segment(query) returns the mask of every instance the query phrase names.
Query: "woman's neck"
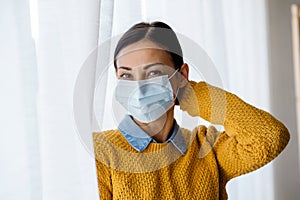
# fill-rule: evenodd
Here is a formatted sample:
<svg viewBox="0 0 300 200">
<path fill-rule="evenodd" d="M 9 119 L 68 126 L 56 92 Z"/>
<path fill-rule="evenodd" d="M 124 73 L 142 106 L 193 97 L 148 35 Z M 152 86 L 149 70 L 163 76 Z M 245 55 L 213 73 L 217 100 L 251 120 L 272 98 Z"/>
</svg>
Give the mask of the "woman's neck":
<svg viewBox="0 0 300 200">
<path fill-rule="evenodd" d="M 167 111 L 166 115 L 164 115 L 158 119 L 152 122 L 148 123 L 142 123 L 134 119 L 135 122 L 150 136 L 155 140 L 162 143 L 166 141 L 169 137 L 170 132 L 172 129 L 174 121 L 174 106 Z"/>
</svg>

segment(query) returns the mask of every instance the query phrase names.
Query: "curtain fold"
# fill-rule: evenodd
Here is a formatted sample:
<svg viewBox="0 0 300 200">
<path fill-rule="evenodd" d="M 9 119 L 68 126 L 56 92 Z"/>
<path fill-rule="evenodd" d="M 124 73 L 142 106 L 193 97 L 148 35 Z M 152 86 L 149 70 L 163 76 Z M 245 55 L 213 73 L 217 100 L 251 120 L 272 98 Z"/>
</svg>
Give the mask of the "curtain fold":
<svg viewBox="0 0 300 200">
<path fill-rule="evenodd" d="M 100 6 L 99 27 L 99 33 L 97 50 L 97 56 L 95 76 L 96 85 L 101 78 L 101 83 L 107 86 L 107 70 L 109 62 L 111 51 L 112 39 L 111 41 L 112 35 L 113 22 L 114 6 L 114 0 L 101 0 Z M 96 113 L 93 113 L 92 118 L 93 116 L 92 130 L 97 130 L 101 129 L 100 124 L 104 123 L 103 122 L 103 115 L 99 115 L 100 117 L 96 119 Z M 99 102 L 99 106 L 95 112 L 103 113 L 105 106 L 105 95 L 101 96 Z M 103 87 L 103 94 L 105 94 L 107 87 Z M 94 108 L 93 106 L 93 110 L 95 110 Z M 93 100 L 94 103 L 94 97 Z"/>
<path fill-rule="evenodd" d="M 38 134 L 37 128 L 38 124 L 36 103 L 37 81 L 37 70 L 35 49 L 35 45 L 31 36 L 30 21 L 30 12 L 29 1 L 26 0 L 21 2 L 11 1 L 0 1 L 0 27 L 1 25 L 0 38 L 1 45 L 0 52 L 0 83 L 1 101 L 0 108 L 1 112 L 0 117 L 0 186 L 0 199 L 12 199 L 37 200 L 42 198 L 41 187 L 40 155 L 39 151 Z"/>
<path fill-rule="evenodd" d="M 90 112 L 92 106 L 93 80 L 95 76 L 96 58 L 89 55 L 97 48 L 99 33 L 99 3 L 102 2 L 80 0 L 75 2 L 70 0 L 62 1 L 38 1 L 39 28 L 38 29 L 39 33 L 37 50 L 38 54 L 38 76 L 39 80 L 38 101 L 38 111 L 41 161 L 42 181 L 43 188 L 42 192 L 44 200 L 89 199 L 99 199 L 98 193 L 94 159 L 90 152 L 86 148 L 85 141 L 81 139 L 81 134 L 85 135 L 91 133 L 91 124 L 92 120 Z M 85 126 L 78 128 L 74 117 L 73 106 L 74 98 L 73 93 L 77 78 L 79 73 L 86 62 L 94 68 L 86 74 L 84 81 L 89 80 L 82 85 L 81 101 L 85 104 L 80 111 L 83 117 Z"/>
</svg>

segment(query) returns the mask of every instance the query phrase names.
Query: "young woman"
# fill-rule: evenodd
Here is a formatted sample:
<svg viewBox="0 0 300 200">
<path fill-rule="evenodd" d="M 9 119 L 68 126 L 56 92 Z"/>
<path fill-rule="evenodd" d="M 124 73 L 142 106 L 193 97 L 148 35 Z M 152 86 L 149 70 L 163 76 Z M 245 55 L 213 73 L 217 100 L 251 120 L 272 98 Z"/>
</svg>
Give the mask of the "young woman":
<svg viewBox="0 0 300 200">
<path fill-rule="evenodd" d="M 182 50 L 175 33 L 167 24 L 159 22 L 139 23 L 130 28 L 120 39 L 115 50 L 114 61 L 116 76 L 118 82 L 115 92 L 116 100 L 127 109 L 129 114 L 124 117 L 117 129 L 94 133 L 94 148 L 96 161 L 99 191 L 101 199 L 210 199 L 227 199 L 227 194 L 225 188 L 227 182 L 234 177 L 256 170 L 272 160 L 284 149 L 289 140 L 289 132 L 283 124 L 268 113 L 249 105 L 233 94 L 204 82 L 196 82 L 188 80 L 189 68 L 187 64 L 183 62 Z M 222 124 L 226 131 L 220 132 L 213 127 L 197 126 L 191 131 L 179 127 L 174 117 L 174 106 L 180 106 L 181 110 L 188 112 L 192 116 L 198 116 L 215 124 Z"/>
</svg>

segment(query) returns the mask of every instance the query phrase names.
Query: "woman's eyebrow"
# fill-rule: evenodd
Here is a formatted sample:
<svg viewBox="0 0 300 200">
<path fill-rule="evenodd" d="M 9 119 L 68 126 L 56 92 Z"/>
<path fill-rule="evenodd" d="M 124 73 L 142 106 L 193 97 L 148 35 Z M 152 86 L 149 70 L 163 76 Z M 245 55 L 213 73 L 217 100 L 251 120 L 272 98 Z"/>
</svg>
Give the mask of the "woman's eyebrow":
<svg viewBox="0 0 300 200">
<path fill-rule="evenodd" d="M 152 63 L 150 64 L 149 64 L 143 67 L 144 71 L 145 70 L 153 66 L 158 65 L 165 65 L 162 63 Z"/>
<path fill-rule="evenodd" d="M 131 70 L 131 68 L 123 66 L 121 66 L 117 68 L 120 69 Z"/>
<path fill-rule="evenodd" d="M 157 62 L 159 63 L 152 63 L 144 66 L 143 69 L 146 70 L 151 67 L 158 65 L 163 65 L 165 64 L 161 63 Z M 119 69 L 132 70 L 132 68 L 124 66 L 120 66 L 120 67 L 117 68 Z"/>
</svg>

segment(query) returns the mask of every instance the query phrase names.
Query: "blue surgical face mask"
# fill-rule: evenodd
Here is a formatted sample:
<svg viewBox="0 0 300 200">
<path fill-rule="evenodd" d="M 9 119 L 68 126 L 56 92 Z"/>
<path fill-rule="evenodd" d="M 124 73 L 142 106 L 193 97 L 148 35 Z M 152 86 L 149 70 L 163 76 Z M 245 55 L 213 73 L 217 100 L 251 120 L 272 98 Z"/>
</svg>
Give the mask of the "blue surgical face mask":
<svg viewBox="0 0 300 200">
<path fill-rule="evenodd" d="M 172 88 L 171 84 L 169 80 L 177 71 L 175 71 L 173 75 L 169 79 L 168 75 L 161 76 L 149 79 L 143 80 L 134 81 L 128 80 L 118 80 L 117 86 L 115 91 L 115 95 L 116 99 L 133 117 L 139 121 L 144 123 L 148 123 L 156 120 L 169 110 L 174 104 L 174 97 Z"/>
</svg>

